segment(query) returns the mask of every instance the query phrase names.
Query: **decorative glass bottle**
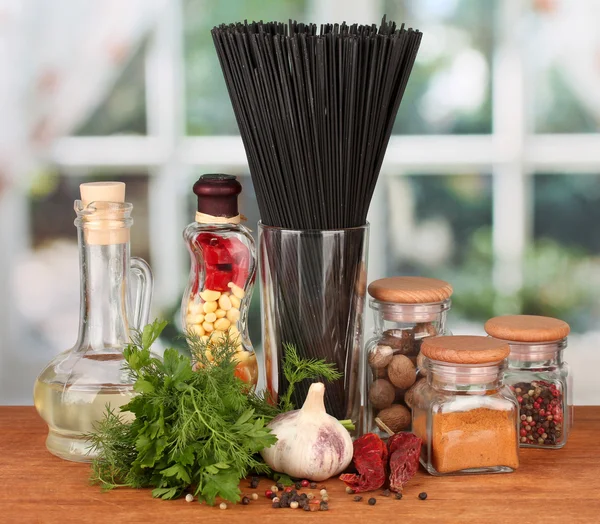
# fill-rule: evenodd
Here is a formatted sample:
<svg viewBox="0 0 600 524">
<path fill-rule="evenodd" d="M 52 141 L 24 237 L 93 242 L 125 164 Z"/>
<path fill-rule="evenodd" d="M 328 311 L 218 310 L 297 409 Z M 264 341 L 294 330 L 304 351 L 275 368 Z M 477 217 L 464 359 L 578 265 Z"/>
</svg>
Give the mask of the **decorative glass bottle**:
<svg viewBox="0 0 600 524">
<path fill-rule="evenodd" d="M 139 258 L 130 258 L 130 233 L 132 204 L 124 202 L 125 184 L 117 182 L 81 184 L 81 200 L 75 201 L 80 260 L 81 302 L 78 340 L 73 348 L 62 353 L 50 362 L 37 378 L 34 388 L 34 401 L 36 408 L 50 428 L 46 442 L 48 450 L 59 457 L 72 461 L 87 462 L 94 458 L 84 437 L 104 415 L 107 405 L 117 410 L 129 401 L 133 393 L 133 385 L 124 366 L 123 350 L 130 340 L 130 327 L 141 328 L 148 320 L 152 291 L 152 276 L 148 264 Z M 139 280 L 136 296 L 132 296 L 129 285 L 130 270 Z"/>
<path fill-rule="evenodd" d="M 518 435 L 519 411 L 517 401 L 510 388 L 503 383 L 503 374 L 509 352 L 508 343 L 493 338 L 477 336 L 442 336 L 426 338 L 421 347 L 428 370 L 427 381 L 417 388 L 412 399 L 413 432 L 423 440 L 421 463 L 432 475 L 449 475 L 511 472 L 518 468 Z"/>
<path fill-rule="evenodd" d="M 421 277 L 392 277 L 373 281 L 367 289 L 372 298 L 369 303 L 375 317 L 374 335 L 366 344 L 366 361 L 363 366 L 364 409 L 359 434 L 374 432 L 385 438 L 389 432 L 393 433 L 409 429 L 411 424 L 410 403 L 413 388 L 422 380 L 426 373 L 420 351 L 422 341 L 428 337 L 449 334 L 446 325 L 446 317 L 451 305 L 452 286 L 448 283 L 437 279 Z"/>
<path fill-rule="evenodd" d="M 256 272 L 256 255 L 255 244 L 249 230 L 241 224 L 241 217 L 238 211 L 238 196 L 243 188 L 234 176 L 221 174 L 208 174 L 200 177 L 192 188 L 198 199 L 196 221 L 185 227 L 184 236 L 191 258 L 191 268 L 189 282 L 182 299 L 182 324 L 185 331 L 191 331 L 209 344 L 207 357 L 211 360 L 210 343 L 227 334 L 237 341 L 237 360 L 236 375 L 249 384 L 256 385 L 258 378 L 258 367 L 256 357 L 248 335 L 247 326 L 248 312 Z"/>
<path fill-rule="evenodd" d="M 490 319 L 485 325 L 486 332 L 490 335 L 507 341 L 510 347 L 509 364 L 505 374 L 505 381 L 515 393 L 520 407 L 520 446 L 527 447 L 557 449 L 565 445 L 572 422 L 572 380 L 568 365 L 563 359 L 563 353 L 567 346 L 567 336 L 570 330 L 569 324 L 561 320 L 547 317 L 527 315 L 509 315 Z"/>
</svg>

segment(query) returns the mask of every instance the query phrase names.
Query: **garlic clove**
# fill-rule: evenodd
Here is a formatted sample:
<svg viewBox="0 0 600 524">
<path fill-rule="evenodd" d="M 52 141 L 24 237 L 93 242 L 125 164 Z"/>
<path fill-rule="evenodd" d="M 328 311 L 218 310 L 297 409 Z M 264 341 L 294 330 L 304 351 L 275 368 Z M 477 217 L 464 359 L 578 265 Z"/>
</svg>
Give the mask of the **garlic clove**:
<svg viewBox="0 0 600 524">
<path fill-rule="evenodd" d="M 272 469 L 294 477 L 304 478 L 316 481 L 323 481 L 342 472 L 351 463 L 353 451 L 352 439 L 347 431 L 338 420 L 326 413 L 324 402 L 325 386 L 321 383 L 313 383 L 310 388 L 303 406 L 300 410 L 291 411 L 279 415 L 272 420 L 269 426 L 278 439 L 275 444 L 261 452 L 265 461 Z"/>
</svg>

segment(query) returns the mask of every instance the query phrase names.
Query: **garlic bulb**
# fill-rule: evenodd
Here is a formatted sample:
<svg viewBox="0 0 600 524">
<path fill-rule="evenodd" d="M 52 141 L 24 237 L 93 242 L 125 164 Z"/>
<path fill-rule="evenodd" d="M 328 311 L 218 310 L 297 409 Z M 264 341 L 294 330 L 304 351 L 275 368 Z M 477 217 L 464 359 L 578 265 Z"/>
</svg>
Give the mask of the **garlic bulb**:
<svg viewBox="0 0 600 524">
<path fill-rule="evenodd" d="M 280 414 L 271 421 L 268 426 L 278 439 L 275 444 L 262 450 L 261 454 L 266 463 L 275 471 L 294 477 L 316 481 L 322 481 L 339 474 L 351 463 L 353 452 L 353 444 L 350 435 L 338 420 L 326 413 L 324 402 L 325 386 L 321 383 L 313 383 L 310 387 L 304 404 L 301 409 Z"/>
</svg>

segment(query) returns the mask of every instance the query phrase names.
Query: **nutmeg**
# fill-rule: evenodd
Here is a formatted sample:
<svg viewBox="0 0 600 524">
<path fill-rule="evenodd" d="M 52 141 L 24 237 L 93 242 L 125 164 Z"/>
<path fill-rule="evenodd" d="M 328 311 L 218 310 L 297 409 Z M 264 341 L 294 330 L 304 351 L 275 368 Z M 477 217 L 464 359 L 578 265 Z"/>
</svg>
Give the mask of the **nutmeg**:
<svg viewBox="0 0 600 524">
<path fill-rule="evenodd" d="M 368 358 L 369 365 L 370 365 L 372 369 L 381 369 L 386 367 L 391 361 L 393 357 L 393 350 L 390 346 L 377 344 L 369 353 Z"/>
<path fill-rule="evenodd" d="M 391 383 L 384 379 L 378 379 L 372 383 L 369 389 L 369 399 L 372 406 L 376 409 L 382 409 L 390 407 L 394 400 L 396 390 Z"/>
<path fill-rule="evenodd" d="M 394 350 L 394 354 L 416 355 L 415 346 L 414 333 L 412 329 L 391 329 L 384 331 L 383 335 L 380 340 L 380 344 L 388 345 Z"/>
<path fill-rule="evenodd" d="M 425 378 L 421 378 L 414 383 L 406 392 L 404 396 L 404 401 L 409 408 L 413 408 L 415 396 L 417 389 L 421 387 L 425 382 Z"/>
<path fill-rule="evenodd" d="M 411 359 L 404 355 L 395 355 L 388 366 L 388 377 L 393 385 L 401 389 L 407 389 L 414 384 L 416 377 L 416 369 Z"/>
<path fill-rule="evenodd" d="M 416 364 L 418 371 L 419 375 L 424 377 L 427 376 L 428 370 L 426 364 L 426 357 L 420 352 L 418 356 L 417 357 Z"/>
<path fill-rule="evenodd" d="M 415 338 L 419 339 L 428 337 L 432 336 L 436 336 L 439 334 L 437 328 L 433 323 L 429 322 L 424 322 L 422 323 L 417 323 L 414 328 L 414 334 Z"/>
<path fill-rule="evenodd" d="M 411 413 L 404 405 L 395 404 L 378 412 L 378 418 L 389 428 L 395 433 L 397 433 L 409 427 L 411 423 Z"/>
<path fill-rule="evenodd" d="M 381 378 L 387 379 L 387 368 L 383 367 L 385 368 L 374 369 L 372 370 L 373 376 L 373 380 L 375 380 Z"/>
</svg>

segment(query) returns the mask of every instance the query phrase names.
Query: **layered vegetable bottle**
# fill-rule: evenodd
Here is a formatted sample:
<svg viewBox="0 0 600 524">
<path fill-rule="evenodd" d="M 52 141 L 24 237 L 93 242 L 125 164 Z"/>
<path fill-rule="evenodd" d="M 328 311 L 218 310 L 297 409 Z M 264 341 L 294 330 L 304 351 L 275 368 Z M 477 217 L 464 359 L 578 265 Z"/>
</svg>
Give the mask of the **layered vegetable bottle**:
<svg viewBox="0 0 600 524">
<path fill-rule="evenodd" d="M 251 385 L 256 385 L 258 378 L 258 368 L 255 354 L 247 332 L 248 310 L 255 278 L 256 264 L 255 244 L 249 230 L 241 224 L 241 217 L 238 211 L 238 196 L 243 188 L 234 176 L 219 174 L 208 174 L 201 176 L 192 188 L 198 199 L 196 220 L 183 231 L 191 259 L 190 279 L 182 300 L 182 322 L 185 332 L 194 334 L 207 344 L 207 359 L 212 360 L 212 349 L 215 343 L 227 336 L 236 344 L 237 376 Z"/>
</svg>

